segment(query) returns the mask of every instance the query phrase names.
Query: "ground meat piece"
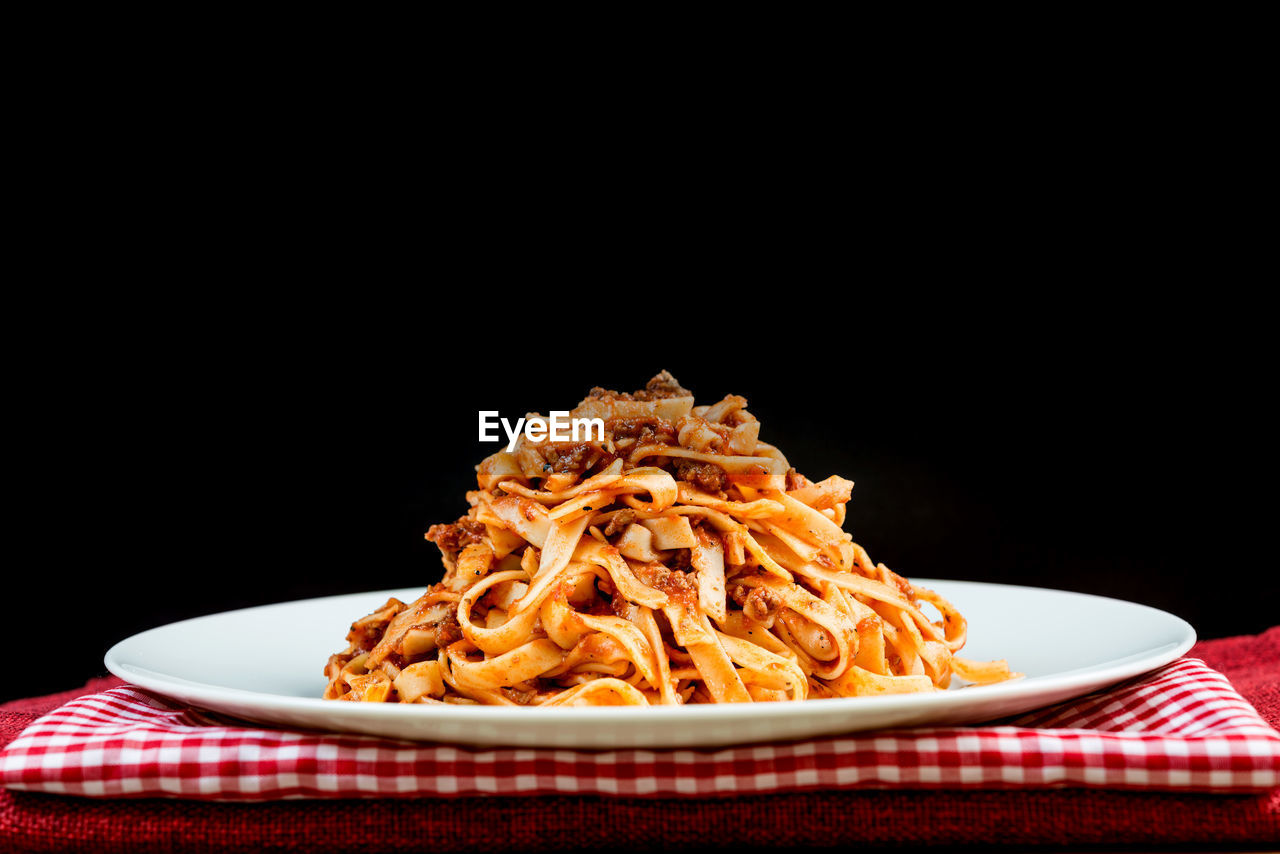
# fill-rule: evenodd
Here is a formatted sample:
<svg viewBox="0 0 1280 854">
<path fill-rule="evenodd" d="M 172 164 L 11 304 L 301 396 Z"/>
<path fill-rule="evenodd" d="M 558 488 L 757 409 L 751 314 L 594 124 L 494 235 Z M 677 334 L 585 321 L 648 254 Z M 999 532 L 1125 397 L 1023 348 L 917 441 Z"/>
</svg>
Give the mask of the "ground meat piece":
<svg viewBox="0 0 1280 854">
<path fill-rule="evenodd" d="M 592 465 L 600 452 L 595 446 L 589 443 L 580 443 L 569 447 L 557 446 L 548 446 L 542 449 L 542 455 L 544 459 L 554 472 L 560 473 L 569 472 L 579 475 Z"/>
<path fill-rule="evenodd" d="M 525 706 L 530 704 L 536 696 L 536 692 L 532 690 L 519 690 L 513 687 L 503 687 L 499 690 L 517 705 L 521 706 Z"/>
<path fill-rule="evenodd" d="M 625 393 L 597 386 L 592 388 L 588 395 L 588 399 L 593 399 L 605 402 L 618 401 L 635 401 L 639 399 L 629 393 Z"/>
<path fill-rule="evenodd" d="M 774 591 L 767 588 L 759 587 L 753 589 L 746 597 L 743 603 L 743 611 L 746 616 L 758 622 L 769 624 L 782 608 L 783 602 L 782 597 Z"/>
<path fill-rule="evenodd" d="M 588 399 L 602 400 L 606 400 L 630 399 L 630 395 L 624 395 L 614 390 L 607 389 L 597 386 L 592 388 L 588 394 Z"/>
<path fill-rule="evenodd" d="M 622 531 L 636 520 L 637 516 L 636 511 L 629 509 L 624 509 L 617 512 L 610 520 L 603 532 L 606 537 L 611 537 Z"/>
<path fill-rule="evenodd" d="M 716 493 L 724 490 L 728 483 L 728 479 L 724 470 L 714 464 L 677 459 L 675 461 L 678 478 L 694 484 L 701 490 L 712 493 Z"/>
<path fill-rule="evenodd" d="M 658 417 L 613 418 L 605 423 L 606 432 L 616 439 L 636 438 L 638 444 L 673 444 L 676 440 L 677 430 L 671 422 Z"/>
<path fill-rule="evenodd" d="M 455 614 L 451 611 L 446 617 L 434 625 L 435 639 L 437 648 L 443 648 L 461 639 L 463 635 Z"/>
<path fill-rule="evenodd" d="M 634 398 L 640 401 L 656 400 L 677 397 L 691 397 L 692 393 L 683 387 L 670 372 L 664 370 L 648 381 L 644 390 L 635 393 Z"/>
<path fill-rule="evenodd" d="M 664 421 L 655 425 L 646 425 L 641 431 L 637 440 L 637 445 L 647 445 L 652 444 L 671 445 L 676 443 L 677 433 L 672 425 Z"/>
<path fill-rule="evenodd" d="M 621 596 L 613 596 L 609 604 L 612 615 L 625 619 L 629 619 L 632 607 L 631 603 Z"/>
<path fill-rule="evenodd" d="M 671 570 L 659 563 L 649 563 L 638 568 L 636 574 L 643 583 L 663 592 L 671 599 L 690 609 L 695 609 L 697 604 L 697 588 L 687 573 Z"/>
<path fill-rule="evenodd" d="M 484 525 L 467 517 L 463 517 L 453 524 L 439 524 L 431 526 L 426 535 L 427 539 L 437 544 L 441 551 L 447 554 L 456 554 L 468 545 L 482 542 L 485 532 Z"/>
<path fill-rule="evenodd" d="M 616 438 L 634 438 L 638 436 L 643 427 L 661 419 L 646 417 L 631 417 L 629 418 L 617 418 L 606 421 L 605 426 L 606 432 Z"/>
</svg>

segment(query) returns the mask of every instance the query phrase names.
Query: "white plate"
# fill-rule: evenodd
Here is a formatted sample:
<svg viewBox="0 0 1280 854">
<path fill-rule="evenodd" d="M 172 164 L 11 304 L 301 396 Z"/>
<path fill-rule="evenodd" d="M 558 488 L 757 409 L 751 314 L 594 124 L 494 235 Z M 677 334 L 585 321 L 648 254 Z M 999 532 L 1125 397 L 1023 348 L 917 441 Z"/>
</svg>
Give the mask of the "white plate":
<svg viewBox="0 0 1280 854">
<path fill-rule="evenodd" d="M 691 747 L 805 738 L 887 727 L 975 723 L 1026 711 L 1086 693 L 1167 664 L 1185 653 L 1196 640 L 1193 627 L 1171 614 L 1125 601 L 1039 588 L 919 579 L 958 607 L 969 621 L 969 640 L 962 654 L 975 659 L 1006 658 L 1026 679 L 934 693 L 770 703 L 663 707 L 545 708 L 353 703 L 319 700 L 326 683 L 321 671 L 330 653 L 341 650 L 348 625 L 394 596 L 408 603 L 422 594 L 423 587 L 321 598 L 233 611 L 179 622 L 135 635 L 109 649 L 104 662 L 112 673 L 136 685 L 200 707 L 259 722 L 416 740 L 533 747 Z"/>
</svg>

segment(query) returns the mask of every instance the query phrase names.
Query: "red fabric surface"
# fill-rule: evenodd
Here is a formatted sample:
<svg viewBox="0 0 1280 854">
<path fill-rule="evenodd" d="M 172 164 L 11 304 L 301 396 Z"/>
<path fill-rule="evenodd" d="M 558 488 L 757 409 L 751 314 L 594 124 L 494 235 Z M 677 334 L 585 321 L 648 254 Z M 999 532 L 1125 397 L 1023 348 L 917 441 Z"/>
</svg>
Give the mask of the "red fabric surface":
<svg viewBox="0 0 1280 854">
<path fill-rule="evenodd" d="M 265 728 L 230 720 L 128 685 L 77 698 L 42 718 L 0 752 L 0 786 L 27 791 L 96 797 L 179 797 L 204 800 L 271 801 L 287 798 L 322 798 L 556 794 L 649 797 L 717 797 L 863 789 L 1030 789 L 1075 786 L 1114 789 L 1250 793 L 1280 788 L 1280 734 L 1262 719 L 1221 674 L 1194 658 L 1185 658 L 1138 678 L 992 725 L 922 727 L 710 749 L 621 749 L 594 751 L 404 743 L 364 736 Z"/>
<path fill-rule="evenodd" d="M 778 794 L 713 800 L 536 796 L 442 799 L 335 800 L 240 804 L 177 800 L 99 800 L 0 790 L 0 851 L 198 851 L 555 850 L 604 848 L 705 848 L 734 845 L 1011 845 L 1196 845 L 1213 848 L 1280 843 L 1280 790 L 1256 795 L 1180 794 L 1066 789 L 1045 791 L 873 791 Z M 1224 674 L 1272 727 L 1280 723 L 1280 626 L 1261 635 L 1201 642 L 1190 652 Z M 79 690 L 0 705 L 0 743 L 6 743 L 39 716 L 77 696 L 120 684 L 100 679 Z"/>
</svg>

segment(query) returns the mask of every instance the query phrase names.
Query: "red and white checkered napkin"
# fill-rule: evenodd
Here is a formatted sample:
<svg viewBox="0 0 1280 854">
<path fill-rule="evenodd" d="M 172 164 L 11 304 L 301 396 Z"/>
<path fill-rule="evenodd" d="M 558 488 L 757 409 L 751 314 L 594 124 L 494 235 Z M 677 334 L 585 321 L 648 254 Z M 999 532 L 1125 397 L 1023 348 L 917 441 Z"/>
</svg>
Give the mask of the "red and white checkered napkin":
<svg viewBox="0 0 1280 854">
<path fill-rule="evenodd" d="M 554 749 L 494 749 L 412 744 L 367 737 L 250 728 L 184 707 L 129 686 L 81 697 L 38 719 L 0 754 L 0 784 L 11 788 L 100 797 L 176 797 L 219 800 L 485 794 L 594 794 L 612 796 L 708 796 L 858 788 L 962 789 L 1077 787 L 1254 792 L 1280 786 L 1280 737 L 1220 674 L 1195 659 L 1184 659 L 1148 676 L 1075 701 L 1025 715 L 999 726 L 918 728 L 792 743 L 705 750 L 579 752 Z"/>
</svg>

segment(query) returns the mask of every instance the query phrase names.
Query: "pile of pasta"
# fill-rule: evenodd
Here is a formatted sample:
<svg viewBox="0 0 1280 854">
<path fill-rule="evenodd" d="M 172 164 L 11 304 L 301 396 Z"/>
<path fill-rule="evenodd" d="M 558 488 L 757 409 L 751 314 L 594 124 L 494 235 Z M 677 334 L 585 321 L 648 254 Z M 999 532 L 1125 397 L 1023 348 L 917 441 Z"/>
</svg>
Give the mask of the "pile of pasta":
<svg viewBox="0 0 1280 854">
<path fill-rule="evenodd" d="M 584 442 L 518 441 L 513 450 L 492 454 L 477 467 L 477 490 L 466 493 L 471 510 L 454 524 L 433 526 L 426 536 L 442 549 L 445 577 L 409 605 L 395 599 L 351 625 L 347 650 L 329 658 L 325 698 L 377 702 L 537 705 L 625 705 L 781 701 L 940 690 L 955 676 L 979 684 L 1015 677 L 1004 661 L 976 662 L 957 656 L 966 639 L 966 620 L 949 602 L 873 561 L 842 527 L 854 483 L 834 475 L 816 484 L 795 472 L 779 449 L 759 439 L 760 424 L 739 395 L 703 407 L 665 371 L 632 395 L 596 389 L 569 416 L 604 420 L 605 434 Z"/>
</svg>

